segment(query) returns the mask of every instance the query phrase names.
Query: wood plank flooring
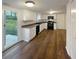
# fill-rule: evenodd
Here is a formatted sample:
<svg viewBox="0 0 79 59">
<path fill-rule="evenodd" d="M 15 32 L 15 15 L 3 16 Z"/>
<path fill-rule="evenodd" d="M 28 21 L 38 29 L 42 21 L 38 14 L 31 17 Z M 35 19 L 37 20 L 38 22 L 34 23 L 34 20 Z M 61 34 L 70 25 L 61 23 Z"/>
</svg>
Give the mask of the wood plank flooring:
<svg viewBox="0 0 79 59">
<path fill-rule="evenodd" d="M 66 44 L 66 31 L 64 30 L 53 30 L 55 31 L 51 30 L 45 30 L 42 32 L 37 36 L 28 44 L 25 46 L 22 44 L 20 44 L 11 51 L 3 56 L 3 59 L 70 59 L 70 58 L 67 53 L 65 48 Z"/>
</svg>

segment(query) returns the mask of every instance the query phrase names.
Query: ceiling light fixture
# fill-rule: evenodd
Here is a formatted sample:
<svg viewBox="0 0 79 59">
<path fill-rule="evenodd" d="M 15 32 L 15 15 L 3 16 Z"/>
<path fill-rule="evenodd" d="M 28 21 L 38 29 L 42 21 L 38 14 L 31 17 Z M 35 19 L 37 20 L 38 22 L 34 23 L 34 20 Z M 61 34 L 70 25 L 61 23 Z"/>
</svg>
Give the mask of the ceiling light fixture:
<svg viewBox="0 0 79 59">
<path fill-rule="evenodd" d="M 76 13 L 76 9 L 72 9 L 71 12 L 72 13 Z"/>
<path fill-rule="evenodd" d="M 57 13 L 56 12 L 56 11 L 50 11 L 49 14 Z"/>
<path fill-rule="evenodd" d="M 25 4 L 27 7 L 33 7 L 35 3 L 36 2 L 30 1 L 26 1 Z"/>
</svg>

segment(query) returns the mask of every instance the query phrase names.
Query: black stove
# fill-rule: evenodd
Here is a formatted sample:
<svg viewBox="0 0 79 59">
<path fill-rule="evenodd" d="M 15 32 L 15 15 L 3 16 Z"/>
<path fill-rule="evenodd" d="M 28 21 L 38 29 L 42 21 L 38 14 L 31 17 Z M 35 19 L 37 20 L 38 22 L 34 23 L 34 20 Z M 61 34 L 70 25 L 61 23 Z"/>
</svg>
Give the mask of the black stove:
<svg viewBox="0 0 79 59">
<path fill-rule="evenodd" d="M 47 26 L 48 31 L 49 29 L 54 30 L 54 22 L 52 21 L 48 21 Z"/>
</svg>

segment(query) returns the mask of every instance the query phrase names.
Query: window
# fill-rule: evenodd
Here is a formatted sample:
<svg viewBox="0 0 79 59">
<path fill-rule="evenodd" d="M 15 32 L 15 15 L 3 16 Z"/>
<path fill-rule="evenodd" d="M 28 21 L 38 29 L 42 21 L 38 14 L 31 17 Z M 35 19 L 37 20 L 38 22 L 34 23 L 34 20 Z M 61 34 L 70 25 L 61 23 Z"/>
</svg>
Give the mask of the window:
<svg viewBox="0 0 79 59">
<path fill-rule="evenodd" d="M 9 11 L 4 11 L 5 19 L 5 30 L 4 28 L 5 32 L 5 47 L 3 48 L 7 48 L 12 45 L 16 43 L 17 41 L 17 17 L 15 12 Z"/>
</svg>

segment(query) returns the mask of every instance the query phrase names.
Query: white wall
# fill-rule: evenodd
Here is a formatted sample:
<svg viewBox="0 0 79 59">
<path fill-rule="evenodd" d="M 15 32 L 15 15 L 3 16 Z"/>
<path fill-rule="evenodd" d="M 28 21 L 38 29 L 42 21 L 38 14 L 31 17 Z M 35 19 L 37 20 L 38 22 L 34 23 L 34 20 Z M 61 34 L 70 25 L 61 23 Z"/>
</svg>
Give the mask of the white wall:
<svg viewBox="0 0 79 59">
<path fill-rule="evenodd" d="M 57 29 L 65 29 L 66 27 L 66 20 L 65 16 L 67 16 L 63 13 L 64 14 L 57 14 L 56 18 L 57 20 L 56 19 L 57 24 L 55 25 L 57 25 Z"/>
<path fill-rule="evenodd" d="M 24 20 L 26 21 L 27 20 L 36 20 L 36 12 L 31 11 L 29 10 L 25 10 L 23 9 L 22 11 L 23 15 L 22 13 L 23 19 Z"/>
<path fill-rule="evenodd" d="M 37 13 L 36 16 L 36 21 L 38 21 L 42 19 L 42 14 L 41 13 Z"/>
<path fill-rule="evenodd" d="M 51 14 L 53 15 L 47 14 L 49 15 L 42 14 L 42 17 L 40 18 L 44 19 L 48 19 L 48 16 L 54 16 L 55 21 L 56 19 L 56 14 Z"/>
<path fill-rule="evenodd" d="M 66 47 L 68 53 L 71 57 L 72 59 L 76 59 L 76 13 L 72 11 L 76 9 L 76 8 L 75 4 L 76 6 L 76 1 L 74 0 L 70 0 L 67 5 L 67 9 L 66 18 L 66 26 L 67 34 Z"/>
<path fill-rule="evenodd" d="M 54 21 L 56 21 L 55 28 L 56 29 L 65 29 L 66 27 L 66 19 L 65 15 L 66 17 L 65 13 L 60 14 L 62 13 L 58 14 L 54 14 L 50 16 L 53 16 L 55 17 Z M 42 15 L 42 19 L 47 19 L 47 16 L 49 16 L 49 15 Z"/>
</svg>

